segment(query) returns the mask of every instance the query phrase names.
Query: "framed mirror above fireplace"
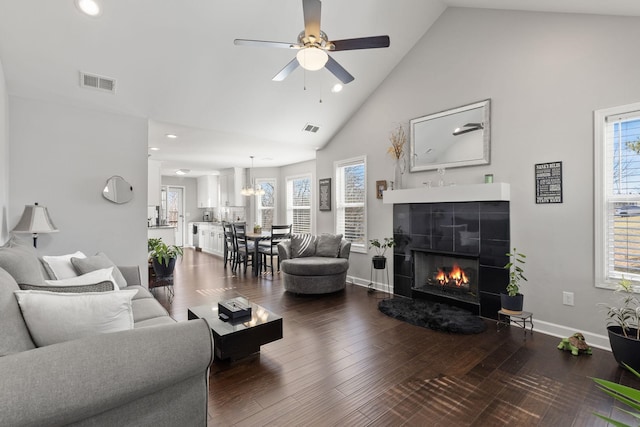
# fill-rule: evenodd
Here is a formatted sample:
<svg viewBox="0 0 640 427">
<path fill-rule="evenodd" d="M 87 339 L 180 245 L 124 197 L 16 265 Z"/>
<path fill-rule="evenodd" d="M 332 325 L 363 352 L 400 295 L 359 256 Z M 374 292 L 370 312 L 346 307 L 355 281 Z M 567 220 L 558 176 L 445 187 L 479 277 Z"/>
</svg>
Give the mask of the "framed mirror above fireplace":
<svg viewBox="0 0 640 427">
<path fill-rule="evenodd" d="M 490 99 L 439 112 L 410 120 L 410 172 L 486 164 L 490 164 Z"/>
</svg>

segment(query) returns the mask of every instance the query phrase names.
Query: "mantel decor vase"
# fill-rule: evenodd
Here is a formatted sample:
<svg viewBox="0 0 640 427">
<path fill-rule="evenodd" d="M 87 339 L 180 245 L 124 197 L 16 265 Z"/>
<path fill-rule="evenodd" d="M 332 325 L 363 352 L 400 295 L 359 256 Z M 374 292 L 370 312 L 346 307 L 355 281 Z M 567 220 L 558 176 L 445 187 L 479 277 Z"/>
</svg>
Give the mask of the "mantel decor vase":
<svg viewBox="0 0 640 427">
<path fill-rule="evenodd" d="M 510 296 L 505 293 L 500 293 L 501 301 L 501 310 L 508 314 L 521 314 L 523 310 L 523 294 L 518 294 L 514 296 Z"/>
<path fill-rule="evenodd" d="M 630 337 L 636 337 L 636 329 L 630 328 L 627 333 L 628 337 L 625 337 L 620 326 L 611 325 L 607 327 L 610 344 L 613 356 L 620 366 L 626 369 L 625 364 L 629 366 L 636 371 L 640 371 L 640 341 Z"/>
<path fill-rule="evenodd" d="M 372 257 L 373 267 L 374 269 L 378 269 L 378 270 L 387 268 L 386 267 L 386 262 L 387 260 L 385 256 L 381 256 L 377 255 Z"/>
<path fill-rule="evenodd" d="M 405 171 L 405 166 L 404 157 L 399 157 L 396 161 L 394 168 L 394 184 L 393 189 L 402 189 L 404 185 L 403 183 L 403 179 Z"/>
<path fill-rule="evenodd" d="M 169 259 L 168 265 L 159 262 L 154 258 L 152 263 L 153 267 L 156 277 L 167 277 L 172 275 L 175 267 L 176 258 Z"/>
</svg>

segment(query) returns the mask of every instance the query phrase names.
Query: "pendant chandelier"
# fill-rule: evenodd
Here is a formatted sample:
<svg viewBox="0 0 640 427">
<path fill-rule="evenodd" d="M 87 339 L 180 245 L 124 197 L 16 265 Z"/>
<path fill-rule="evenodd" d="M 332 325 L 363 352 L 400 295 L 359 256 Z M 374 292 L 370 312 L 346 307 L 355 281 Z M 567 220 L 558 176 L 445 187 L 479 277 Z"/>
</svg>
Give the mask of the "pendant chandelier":
<svg viewBox="0 0 640 427">
<path fill-rule="evenodd" d="M 250 185 L 244 186 L 241 190 L 241 195 L 246 196 L 261 196 L 265 194 L 264 188 L 263 190 L 261 186 L 256 186 L 252 176 L 254 156 L 250 156 L 251 160 L 251 167 L 249 171 L 249 177 Z"/>
</svg>

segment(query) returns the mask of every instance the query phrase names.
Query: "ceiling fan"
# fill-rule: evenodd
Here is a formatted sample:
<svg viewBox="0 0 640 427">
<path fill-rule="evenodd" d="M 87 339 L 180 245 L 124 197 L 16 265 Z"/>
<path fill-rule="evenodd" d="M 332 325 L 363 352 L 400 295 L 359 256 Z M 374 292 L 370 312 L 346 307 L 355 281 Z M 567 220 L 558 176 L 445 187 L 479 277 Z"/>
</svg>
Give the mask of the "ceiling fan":
<svg viewBox="0 0 640 427">
<path fill-rule="evenodd" d="M 389 47 L 390 39 L 388 35 L 329 41 L 327 35 L 320 30 L 321 6 L 321 0 L 302 0 L 305 28 L 298 36 L 296 43 L 265 41 L 241 39 L 234 39 L 234 45 L 241 45 L 294 49 L 298 50 L 296 57 L 285 66 L 272 80 L 277 81 L 282 81 L 300 65 L 307 70 L 314 71 L 324 67 L 337 77 L 344 85 L 352 81 L 355 78 L 330 56 L 327 52 L 362 49 L 381 48 Z"/>
</svg>

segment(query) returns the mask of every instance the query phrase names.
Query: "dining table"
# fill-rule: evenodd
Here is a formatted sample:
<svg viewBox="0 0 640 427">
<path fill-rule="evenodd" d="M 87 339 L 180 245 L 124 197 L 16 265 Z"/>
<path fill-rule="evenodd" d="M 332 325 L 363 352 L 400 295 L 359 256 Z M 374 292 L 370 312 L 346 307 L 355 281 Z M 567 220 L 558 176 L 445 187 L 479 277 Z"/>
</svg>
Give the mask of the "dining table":
<svg viewBox="0 0 640 427">
<path fill-rule="evenodd" d="M 259 249 L 259 245 L 260 241 L 267 240 L 271 240 L 271 232 L 266 230 L 259 233 L 249 232 L 245 233 L 247 240 L 254 242 L 254 251 L 252 263 L 252 269 L 254 276 L 258 276 L 260 273 L 260 263 L 258 260 L 260 256 Z"/>
</svg>

